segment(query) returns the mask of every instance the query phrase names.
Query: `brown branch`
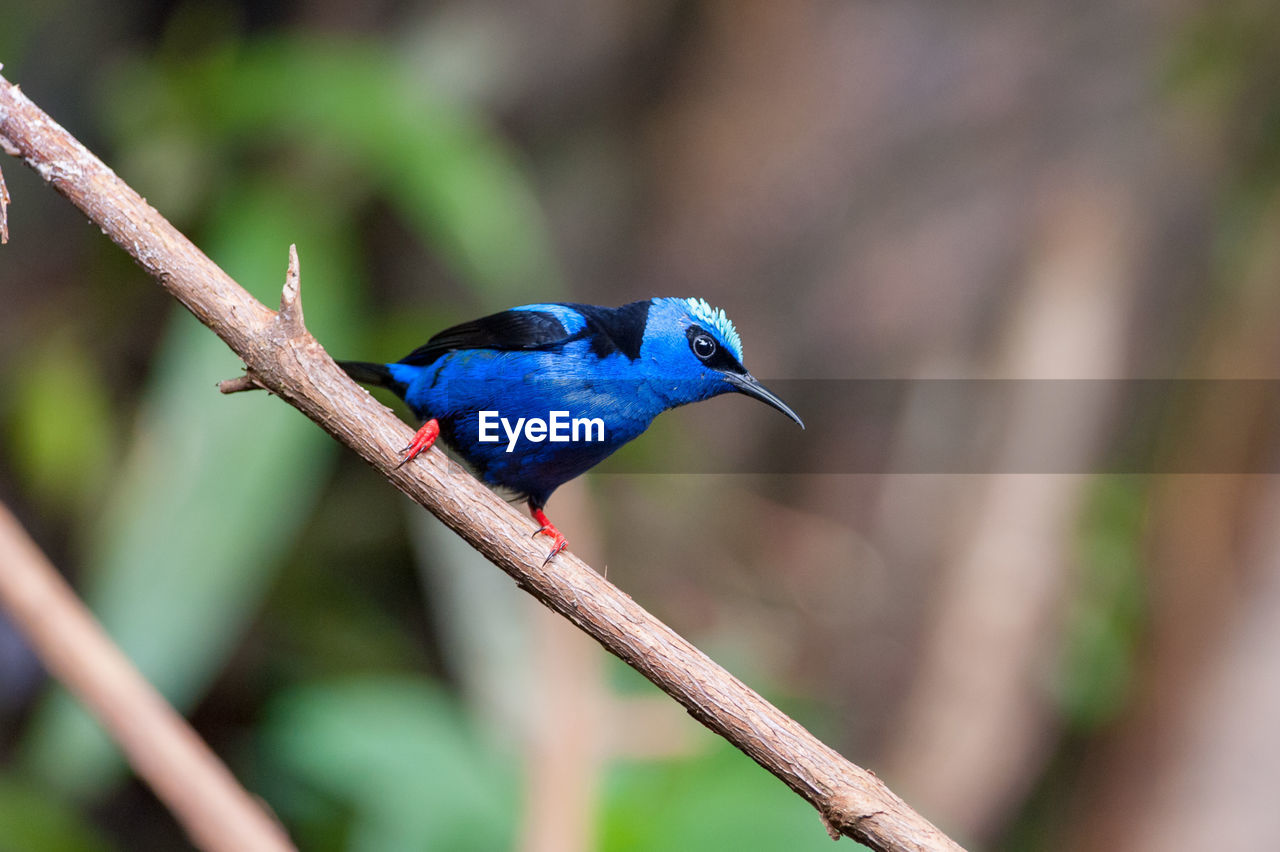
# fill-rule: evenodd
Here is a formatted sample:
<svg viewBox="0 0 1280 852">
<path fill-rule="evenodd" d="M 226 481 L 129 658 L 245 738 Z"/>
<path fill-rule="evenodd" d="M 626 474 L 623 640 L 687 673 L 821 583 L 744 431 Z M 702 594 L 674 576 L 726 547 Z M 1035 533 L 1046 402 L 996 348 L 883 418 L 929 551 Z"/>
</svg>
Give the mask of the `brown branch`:
<svg viewBox="0 0 1280 852">
<path fill-rule="evenodd" d="M 0 171 L 0 244 L 4 244 L 8 242 L 9 236 L 7 215 L 10 199 L 2 171 Z"/>
<path fill-rule="evenodd" d="M 0 170 L 0 245 L 7 243 L 9 238 L 7 214 L 10 198 L 2 170 Z M 12 156 L 17 156 L 19 152 L 4 137 L 0 135 L 0 149 Z M 3 70 L 3 63 L 0 63 L 0 70 Z"/>
<path fill-rule="evenodd" d="M 566 552 L 544 567 L 545 545 L 531 537 L 532 523 L 440 453 L 428 453 L 411 465 L 397 467 L 397 451 L 407 443 L 408 427 L 346 376 L 302 325 L 296 275 L 291 274 L 278 314 L 257 302 L 105 166 L 0 77 L 0 136 L 10 139 L 24 161 L 72 201 L 242 358 L 252 379 L 291 404 L 361 456 L 403 492 L 428 509 L 542 603 L 559 612 L 682 704 L 691 715 L 732 743 L 812 804 L 830 829 L 880 850 L 959 850 L 957 845 L 914 811 L 869 772 L 854 765 L 736 679 L 577 558 Z"/>
<path fill-rule="evenodd" d="M 4 505 L 0 503 L 0 600 L 47 669 L 84 702 L 123 750 L 130 763 L 180 821 L 197 847 L 215 852 L 286 852 L 294 849 L 282 829 L 252 796 L 240 787 L 228 769 L 122 653 Z"/>
</svg>

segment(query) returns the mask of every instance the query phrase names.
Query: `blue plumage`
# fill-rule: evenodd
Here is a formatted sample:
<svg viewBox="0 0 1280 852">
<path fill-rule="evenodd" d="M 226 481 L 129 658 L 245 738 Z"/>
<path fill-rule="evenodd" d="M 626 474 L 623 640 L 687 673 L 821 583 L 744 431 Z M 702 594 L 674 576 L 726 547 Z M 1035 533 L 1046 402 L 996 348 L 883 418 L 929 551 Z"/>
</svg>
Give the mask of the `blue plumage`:
<svg viewBox="0 0 1280 852">
<path fill-rule="evenodd" d="M 484 482 L 514 491 L 527 498 L 531 512 L 556 541 L 551 556 L 564 547 L 564 539 L 541 511 L 555 487 L 581 474 L 642 433 L 661 411 L 733 391 L 750 395 L 778 409 L 804 427 L 798 415 L 745 371 L 739 334 L 724 313 L 699 299 L 655 298 L 613 308 L 569 303 L 532 304 L 515 308 L 445 330 L 396 363 L 339 362 L 358 381 L 390 387 L 425 423 L 403 455 L 406 462 L 431 445 L 437 435 L 475 469 Z"/>
</svg>

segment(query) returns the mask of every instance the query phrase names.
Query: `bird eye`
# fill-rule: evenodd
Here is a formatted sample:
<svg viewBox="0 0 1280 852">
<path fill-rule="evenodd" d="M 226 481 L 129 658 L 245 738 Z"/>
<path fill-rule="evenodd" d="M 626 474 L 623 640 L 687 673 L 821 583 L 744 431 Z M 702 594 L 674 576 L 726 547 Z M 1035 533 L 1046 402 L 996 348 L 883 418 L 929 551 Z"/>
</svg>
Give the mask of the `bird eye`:
<svg viewBox="0 0 1280 852">
<path fill-rule="evenodd" d="M 714 355 L 717 349 L 717 345 L 713 338 L 705 334 L 699 334 L 694 336 L 691 342 L 691 346 L 694 353 L 699 359 L 705 361 Z"/>
</svg>

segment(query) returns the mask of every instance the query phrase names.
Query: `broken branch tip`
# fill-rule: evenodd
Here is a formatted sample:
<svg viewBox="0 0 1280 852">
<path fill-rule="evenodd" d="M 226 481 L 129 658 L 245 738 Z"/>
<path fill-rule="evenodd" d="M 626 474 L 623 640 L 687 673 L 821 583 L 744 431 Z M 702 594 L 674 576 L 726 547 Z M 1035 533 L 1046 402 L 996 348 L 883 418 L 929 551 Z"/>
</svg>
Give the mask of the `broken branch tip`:
<svg viewBox="0 0 1280 852">
<path fill-rule="evenodd" d="M 285 282 L 282 293 L 278 320 L 286 326 L 291 333 L 300 334 L 304 331 L 304 326 L 300 296 L 300 267 L 296 245 L 291 243 L 289 251 L 289 261 Z"/>
</svg>

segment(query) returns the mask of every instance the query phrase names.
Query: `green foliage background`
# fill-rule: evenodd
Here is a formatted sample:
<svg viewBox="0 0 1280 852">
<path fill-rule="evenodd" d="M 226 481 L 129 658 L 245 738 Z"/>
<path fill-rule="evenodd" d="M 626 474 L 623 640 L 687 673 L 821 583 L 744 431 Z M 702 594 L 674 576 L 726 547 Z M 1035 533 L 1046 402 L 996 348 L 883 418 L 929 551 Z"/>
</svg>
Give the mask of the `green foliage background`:
<svg viewBox="0 0 1280 852">
<path fill-rule="evenodd" d="M 752 363 L 804 378 L 989 374 L 1049 236 L 1074 225 L 1044 212 L 1084 184 L 1114 189 L 1133 214 L 1118 242 L 1126 259 L 1125 376 L 1275 377 L 1280 257 L 1280 15 L 1266 2 L 1023 4 L 448 2 L 420 4 L 0 2 L 0 58 L 5 71 L 261 301 L 277 301 L 290 243 L 299 245 L 308 326 L 335 357 L 395 359 L 447 324 L 520 303 L 558 299 L 615 304 L 652 295 L 704 295 L 736 317 Z M 529 820 L 528 726 L 530 635 L 511 586 L 289 407 L 263 394 L 217 395 L 215 383 L 239 373 L 239 361 L 37 178 L 7 159 L 12 243 L 0 249 L 0 493 L 134 661 L 278 816 L 302 850 L 520 849 Z M 966 488 L 920 493 L 906 541 L 894 539 L 887 477 L 598 476 L 587 487 L 611 578 L 851 758 L 881 771 L 948 587 L 946 572 L 976 502 Z M 974 847 L 1019 850 L 1091 848 L 1081 825 L 1121 838 L 1131 826 L 1109 809 L 1119 778 L 1141 777 L 1146 791 L 1152 718 L 1191 705 L 1186 685 L 1225 664 L 1174 659 L 1180 638 L 1205 655 L 1221 651 L 1261 583 L 1246 551 L 1268 522 L 1267 477 L 1202 484 L 1153 475 L 1095 475 L 1063 520 L 1070 543 L 1042 559 L 1063 563 L 1054 632 L 1034 671 L 1016 673 L 1045 712 L 1034 766 L 971 824 Z M 114 747 L 0 621 L 0 852 L 189 848 L 178 826 L 124 768 Z M 812 809 L 752 762 L 689 724 L 648 751 L 614 747 L 595 781 L 591 841 L 598 850 L 799 850 L 831 847 Z M 712 446 L 822 460 L 840 451 L 714 402 L 664 419 L 625 452 L 635 459 L 695 459 Z M 1154 431 L 1176 451 L 1226 415 L 1171 405 Z M 1221 427 L 1256 459 L 1279 458 L 1273 420 L 1243 415 Z M 612 659 L 599 677 L 609 701 L 658 696 Z M 646 738 L 617 720 L 623 745 Z"/>
<path fill-rule="evenodd" d="M 77 537 L 68 550 L 81 556 L 79 589 L 110 633 L 150 680 L 182 710 L 193 709 L 229 664 L 239 666 L 237 688 L 256 690 L 250 717 L 214 734 L 234 769 L 268 800 L 304 850 L 501 849 L 514 844 L 522 811 L 519 774 L 508 738 L 474 720 L 413 635 L 394 625 L 377 601 L 326 585 L 318 554 L 334 548 L 362 564 L 374 560 L 349 542 L 390 501 L 384 494 L 329 527 L 309 522 L 323 507 L 339 448 L 291 409 L 264 395 L 220 396 L 211 389 L 240 366 L 221 342 L 178 307 L 149 305 L 155 343 L 134 401 L 112 398 L 90 313 L 69 313 L 53 336 L 29 339 L 5 373 L 8 459 L 35 509 L 62 517 Z M 128 55 L 88 83 L 105 153 L 127 180 L 196 239 L 214 260 L 268 305 L 278 298 L 288 244 L 299 246 L 309 327 L 333 353 L 407 351 L 459 309 L 425 291 L 409 315 L 381 313 L 371 301 L 361 221 L 372 205 L 384 205 L 468 292 L 467 303 L 483 311 L 566 293 L 528 177 L 515 154 L 478 110 L 437 94 L 406 57 L 368 39 L 306 36 L 205 39 L 200 24 L 226 25 L 194 5 L 180 9 L 157 53 Z M 810 808 L 740 755 L 719 745 L 696 759 L 618 763 L 610 768 L 600 816 L 600 849 L 637 850 L 729 844 L 734 848 L 827 848 Z M 0 850 L 68 852 L 180 844 L 175 828 L 97 827 L 85 810 L 134 807 L 117 750 L 67 693 L 53 687 L 34 707 L 12 747 L 15 757 L 0 774 Z M 122 321 L 147 284 L 98 243 L 86 250 L 114 274 L 66 297 Z M 270 648 L 246 664 L 234 657 L 254 623 L 288 649 Z M 6 73 L 21 80 L 21 42 L 10 39 Z M 35 187 L 14 179 L 19 222 Z M 378 579 L 397 589 L 414 578 Z"/>
</svg>

